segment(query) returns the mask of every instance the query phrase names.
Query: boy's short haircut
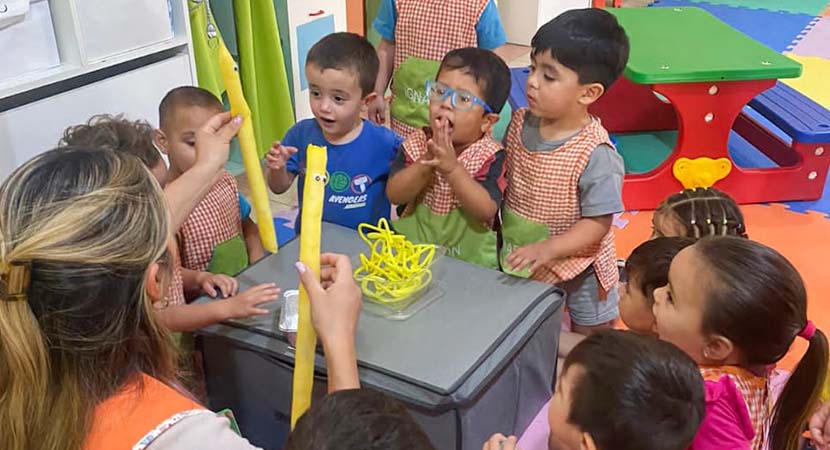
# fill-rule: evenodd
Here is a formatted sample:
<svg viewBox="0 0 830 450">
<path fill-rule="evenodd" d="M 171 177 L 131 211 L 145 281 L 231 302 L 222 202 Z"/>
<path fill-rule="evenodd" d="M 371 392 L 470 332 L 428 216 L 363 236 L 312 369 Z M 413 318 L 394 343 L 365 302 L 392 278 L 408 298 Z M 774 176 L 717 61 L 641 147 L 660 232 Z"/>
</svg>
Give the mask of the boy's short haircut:
<svg viewBox="0 0 830 450">
<path fill-rule="evenodd" d="M 167 129 L 171 121 L 176 110 L 183 107 L 197 107 L 213 109 L 218 113 L 225 110 L 224 106 L 220 100 L 213 94 L 209 91 L 195 86 L 182 86 L 173 89 L 166 94 L 159 105 L 159 118 L 160 128 Z"/>
<path fill-rule="evenodd" d="M 564 362 L 563 373 L 577 365 L 584 373 L 573 383 L 568 421 L 591 435 L 599 450 L 685 450 L 691 443 L 704 416 L 704 382 L 694 361 L 684 352 L 671 344 L 655 338 L 617 330 L 603 330 L 589 336 L 574 348 Z"/>
<path fill-rule="evenodd" d="M 446 54 L 441 63 L 439 73 L 446 70 L 462 70 L 474 77 L 477 84 L 481 87 L 484 94 L 484 100 L 495 113 L 500 113 L 509 95 L 511 82 L 509 68 L 503 60 L 491 51 L 472 47 L 453 50 Z"/>
<path fill-rule="evenodd" d="M 436 450 L 428 438 L 401 403 L 380 392 L 367 389 L 341 390 L 330 394 L 314 405 L 298 421 L 295 428 L 290 434 L 283 450 Z"/>
<path fill-rule="evenodd" d="M 358 77 L 359 84 L 363 97 L 373 92 L 379 69 L 379 60 L 375 48 L 363 37 L 354 33 L 344 32 L 338 32 L 326 36 L 312 46 L 307 55 L 306 65 L 313 64 L 322 70 L 330 69 L 341 70 L 348 70 Z"/>
<path fill-rule="evenodd" d="M 533 56 L 548 51 L 558 62 L 577 73 L 581 84 L 600 83 L 607 90 L 623 72 L 628 60 L 630 47 L 628 38 L 624 30 L 613 15 L 602 9 L 591 8 L 566 11 L 541 27 L 531 40 Z"/>
<path fill-rule="evenodd" d="M 70 146 L 103 148 L 121 153 L 125 153 L 138 157 L 146 167 L 152 169 L 162 163 L 162 159 L 154 144 L 154 129 L 148 122 L 141 120 L 132 121 L 127 119 L 122 115 L 113 116 L 105 114 L 92 116 L 87 123 L 70 127 L 65 130 L 59 144 L 61 146 Z"/>
<path fill-rule="evenodd" d="M 625 269 L 629 279 L 635 278 L 643 294 L 650 304 L 654 303 L 653 293 L 655 289 L 665 286 L 668 282 L 668 275 L 672 260 L 683 249 L 694 244 L 697 240 L 686 237 L 660 237 L 645 242 L 634 249 L 626 262 Z"/>
</svg>

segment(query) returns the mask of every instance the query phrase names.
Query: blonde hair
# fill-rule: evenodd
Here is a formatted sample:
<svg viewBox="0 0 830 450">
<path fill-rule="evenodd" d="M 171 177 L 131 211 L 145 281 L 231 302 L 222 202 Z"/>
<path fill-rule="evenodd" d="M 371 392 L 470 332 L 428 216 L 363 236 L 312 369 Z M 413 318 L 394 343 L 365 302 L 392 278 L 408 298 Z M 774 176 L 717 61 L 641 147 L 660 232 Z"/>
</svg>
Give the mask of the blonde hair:
<svg viewBox="0 0 830 450">
<path fill-rule="evenodd" d="M 8 275 L 10 266 L 29 266 L 30 284 L 19 299 L 0 292 L 0 425 L 0 447 L 4 450 L 82 450 L 97 405 L 145 373 L 169 384 L 175 384 L 175 351 L 167 332 L 157 326 L 144 290 L 148 267 L 165 255 L 165 244 L 169 233 L 164 200 L 158 185 L 139 159 L 107 150 L 70 147 L 45 152 L 18 169 L 0 186 L 0 275 Z"/>
</svg>

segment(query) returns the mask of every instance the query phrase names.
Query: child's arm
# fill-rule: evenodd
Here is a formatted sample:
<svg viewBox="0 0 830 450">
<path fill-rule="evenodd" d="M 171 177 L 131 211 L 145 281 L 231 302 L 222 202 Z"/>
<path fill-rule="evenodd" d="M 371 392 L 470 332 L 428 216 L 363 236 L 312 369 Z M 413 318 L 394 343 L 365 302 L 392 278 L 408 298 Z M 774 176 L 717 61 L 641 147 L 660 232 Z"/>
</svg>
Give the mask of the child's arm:
<svg viewBox="0 0 830 450">
<path fill-rule="evenodd" d="M 393 164 L 392 173 L 387 183 L 386 194 L 391 203 L 398 205 L 404 205 L 416 200 L 419 195 L 430 184 L 433 174 L 433 169 L 417 161 L 406 166 L 406 154 L 402 145 L 401 146 L 396 160 Z M 396 172 L 396 165 L 405 166 L 405 167 Z"/>
<path fill-rule="evenodd" d="M 225 275 L 191 270 L 182 267 L 181 271 L 183 286 L 185 292 L 196 295 L 206 294 L 214 298 L 218 297 L 220 292 L 224 298 L 236 295 L 238 287 L 237 281 L 233 278 Z"/>
<path fill-rule="evenodd" d="M 262 244 L 257 225 L 249 217 L 243 219 L 242 226 L 248 254 L 249 258 L 249 263 L 252 264 L 263 258 L 265 255 L 265 251 Z"/>
<path fill-rule="evenodd" d="M 423 161 L 422 164 L 433 167 L 441 172 L 448 180 L 456 197 L 458 197 L 462 210 L 471 215 L 482 222 L 491 222 L 497 213 L 498 206 L 484 187 L 468 173 L 462 165 L 458 162 L 455 150 L 453 146 L 449 127 L 443 120 L 439 120 L 434 126 L 434 138 L 428 142 L 428 147 L 434 156 L 432 159 Z"/>
<path fill-rule="evenodd" d="M 157 319 L 172 332 L 186 332 L 198 330 L 207 326 L 231 319 L 239 319 L 257 315 L 269 314 L 267 309 L 257 308 L 261 304 L 278 299 L 280 291 L 273 282 L 254 287 L 236 296 L 225 299 L 202 303 L 198 303 L 171 306 L 160 310 L 156 310 Z"/>
<path fill-rule="evenodd" d="M 385 96 L 388 87 L 392 76 L 394 65 L 395 43 L 383 37 L 378 45 L 377 52 L 379 63 L 379 68 L 374 90 L 377 96 L 369 108 L 369 119 L 378 124 L 383 124 L 385 120 L 387 106 Z"/>
<path fill-rule="evenodd" d="M 196 161 L 193 166 L 167 185 L 164 190 L 171 216 L 171 227 L 175 232 L 187 219 L 192 211 L 212 188 L 228 158 L 230 142 L 237 132 L 241 124 L 241 120 L 231 119 L 230 113 L 226 112 L 214 116 L 196 133 L 195 140 Z"/>
<path fill-rule="evenodd" d="M 289 146 L 284 146 L 279 142 L 275 142 L 266 156 L 267 165 L 266 178 L 270 189 L 277 194 L 282 194 L 290 187 L 294 180 L 295 175 L 287 170 L 287 164 L 292 155 L 296 154 L 299 150 L 295 147 Z"/>
<path fill-rule="evenodd" d="M 591 245 L 598 243 L 609 231 L 613 221 L 613 215 L 585 218 L 579 220 L 565 233 L 551 237 L 546 240 L 525 246 L 515 250 L 505 259 L 511 269 L 518 271 L 530 266 L 530 271 L 534 272 L 545 263 L 558 259 L 566 258 L 574 255 Z"/>
</svg>

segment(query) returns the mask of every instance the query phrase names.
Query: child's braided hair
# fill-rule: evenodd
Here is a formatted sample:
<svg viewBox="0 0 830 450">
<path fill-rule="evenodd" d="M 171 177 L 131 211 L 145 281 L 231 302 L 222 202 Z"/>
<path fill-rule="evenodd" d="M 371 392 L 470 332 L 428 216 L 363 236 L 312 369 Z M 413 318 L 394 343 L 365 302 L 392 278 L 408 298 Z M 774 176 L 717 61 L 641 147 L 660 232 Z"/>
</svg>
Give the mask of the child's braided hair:
<svg viewBox="0 0 830 450">
<path fill-rule="evenodd" d="M 665 214 L 673 217 L 686 228 L 686 236 L 698 239 L 708 236 L 729 236 L 748 237 L 746 231 L 743 215 L 739 207 L 733 199 L 725 193 L 713 188 L 702 188 L 698 189 L 688 189 L 672 195 L 662 202 L 657 210 L 657 214 Z"/>
</svg>

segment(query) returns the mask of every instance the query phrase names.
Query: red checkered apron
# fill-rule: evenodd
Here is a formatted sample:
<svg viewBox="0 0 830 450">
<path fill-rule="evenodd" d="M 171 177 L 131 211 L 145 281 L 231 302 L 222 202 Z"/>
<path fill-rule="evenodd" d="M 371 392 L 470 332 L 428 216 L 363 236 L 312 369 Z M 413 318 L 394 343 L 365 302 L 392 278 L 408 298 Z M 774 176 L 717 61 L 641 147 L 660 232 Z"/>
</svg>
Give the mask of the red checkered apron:
<svg viewBox="0 0 830 450">
<path fill-rule="evenodd" d="M 193 210 L 186 221 L 179 230 L 179 246 L 182 262 L 182 266 L 190 270 L 205 271 L 212 258 L 215 247 L 243 233 L 236 180 L 230 173 L 224 172 L 223 176 L 217 181 L 205 197 Z"/>
<path fill-rule="evenodd" d="M 477 46 L 476 25 L 489 0 L 395 0 L 397 19 L 395 29 L 395 46 L 394 73 L 407 58 L 414 57 L 427 60 L 440 61 L 449 51 L 460 48 Z M 396 120 L 393 116 L 390 127 L 401 136 L 407 136 L 417 129 Z"/>
<path fill-rule="evenodd" d="M 767 437 L 773 409 L 769 388 L 769 380 L 764 377 L 759 377 L 746 370 L 732 366 L 722 366 L 720 367 L 701 367 L 700 371 L 703 378 L 708 381 L 718 381 L 725 376 L 729 377 L 741 393 L 746 404 L 755 433 L 751 446 L 752 450 L 763 450 Z"/>
<path fill-rule="evenodd" d="M 506 149 L 507 185 L 504 202 L 505 207 L 526 220 L 547 226 L 551 236 L 563 234 L 582 218 L 578 182 L 588 163 L 592 152 L 601 144 L 612 145 L 607 132 L 602 126 L 599 120 L 595 119 L 578 134 L 556 151 L 546 152 L 532 152 L 524 147 L 521 138 L 526 109 L 514 111 L 507 135 Z M 551 262 L 533 273 L 532 279 L 554 284 L 573 279 L 593 265 L 603 291 L 609 292 L 619 280 L 613 231 L 609 231 L 602 241 L 569 258 Z M 503 231 L 506 240 L 511 232 L 505 224 Z"/>
<path fill-rule="evenodd" d="M 449 181 L 436 170 L 431 185 L 425 190 L 418 203 L 428 206 L 434 214 L 445 215 L 455 209 L 459 208 L 460 204 L 458 199 L 453 192 Z M 502 149 L 502 145 L 495 140 L 489 134 L 467 148 L 458 156 L 458 160 L 468 173 L 474 176 L 481 171 L 485 163 L 493 158 L 496 153 Z M 408 136 L 404 142 L 403 147 L 409 161 L 418 161 L 427 151 L 427 137 L 423 130 L 417 130 Z M 403 216 L 407 215 L 415 206 L 411 203 Z"/>
</svg>

